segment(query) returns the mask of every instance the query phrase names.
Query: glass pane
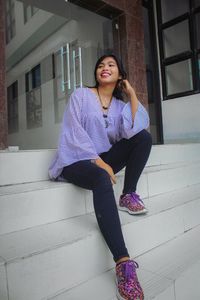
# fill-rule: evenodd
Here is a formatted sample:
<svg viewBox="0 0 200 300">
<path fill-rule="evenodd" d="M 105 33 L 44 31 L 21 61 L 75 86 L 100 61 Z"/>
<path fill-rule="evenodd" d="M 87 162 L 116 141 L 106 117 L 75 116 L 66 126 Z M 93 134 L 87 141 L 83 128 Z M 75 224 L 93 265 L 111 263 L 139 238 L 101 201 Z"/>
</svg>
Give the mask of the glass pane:
<svg viewBox="0 0 200 300">
<path fill-rule="evenodd" d="M 197 14 L 196 15 L 196 25 L 197 39 L 197 48 L 200 49 L 200 13 L 199 13 Z"/>
<path fill-rule="evenodd" d="M 19 131 L 15 136 L 15 140 L 9 135 L 9 142 L 18 145 L 20 149 L 33 149 L 56 148 L 57 144 L 60 127 L 61 125 L 57 123 L 61 121 L 66 103 L 74 89 L 74 83 L 80 86 L 82 80 L 82 86 L 92 86 L 94 82 L 93 72 L 97 58 L 102 54 L 108 52 L 113 52 L 113 25 L 111 20 L 70 2 L 49 0 L 48 1 L 28 0 L 15 1 L 15 8 L 16 28 L 16 39 L 10 41 L 6 49 L 7 65 L 7 82 L 12 83 L 20 78 L 20 84 L 18 88 L 19 114 Z M 23 21 L 24 15 L 24 5 L 28 19 L 32 13 L 30 9 L 34 7 L 33 12 L 37 12 L 25 25 Z M 62 61 L 61 56 L 61 48 L 69 45 L 69 57 L 65 54 Z M 73 64 L 73 49 L 78 56 L 80 47 L 81 48 L 81 54 L 75 60 L 75 64 Z M 63 91 L 63 82 L 69 80 L 72 85 L 64 84 L 65 90 Z M 34 67 L 40 65 L 40 69 Z M 28 114 L 24 117 L 24 111 Z M 82 1 L 75 1 L 78 3 Z"/>
<path fill-rule="evenodd" d="M 195 7 L 200 7 L 200 0 L 195 0 Z"/>
<path fill-rule="evenodd" d="M 167 95 L 169 95 L 188 91 L 193 90 L 193 84 L 192 73 L 191 60 L 189 59 L 184 61 L 167 66 L 166 67 L 166 77 L 167 91 Z"/>
<path fill-rule="evenodd" d="M 7 100 L 8 118 L 8 130 L 9 134 L 14 133 L 16 133 L 18 130 L 18 83 L 16 82 L 15 81 L 12 85 L 7 88 Z"/>
<path fill-rule="evenodd" d="M 42 105 L 41 92 L 40 88 L 39 88 L 27 93 L 26 96 L 27 106 L 26 104 L 27 120 L 27 129 L 30 129 L 40 127 L 42 126 Z"/>
<path fill-rule="evenodd" d="M 164 23 L 179 16 L 184 14 L 185 13 L 189 12 L 189 0 L 175 0 L 177 1 L 171 0 L 161 0 L 162 16 L 162 22 Z"/>
<path fill-rule="evenodd" d="M 188 50 L 190 50 L 189 28 L 188 20 L 179 23 L 166 29 L 163 31 L 164 49 L 165 58 L 179 54 Z"/>
<path fill-rule="evenodd" d="M 40 65 L 36 66 L 34 69 L 33 67 L 32 74 L 32 87 L 35 88 L 39 87 L 41 84 L 41 78 L 40 69 Z"/>
</svg>

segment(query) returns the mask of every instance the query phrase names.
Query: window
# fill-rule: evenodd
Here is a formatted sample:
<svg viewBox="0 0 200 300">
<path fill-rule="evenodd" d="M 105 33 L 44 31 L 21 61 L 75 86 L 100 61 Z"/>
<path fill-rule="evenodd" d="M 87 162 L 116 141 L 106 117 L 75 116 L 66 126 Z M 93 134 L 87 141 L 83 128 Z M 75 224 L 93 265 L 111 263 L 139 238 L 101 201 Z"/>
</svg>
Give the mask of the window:
<svg viewBox="0 0 200 300">
<path fill-rule="evenodd" d="M 199 66 L 200 44 L 200 1 L 182 0 L 157 0 L 158 22 L 161 68 L 162 77 L 163 95 L 164 99 L 168 99 L 187 95 L 200 92 L 200 81 Z"/>
<path fill-rule="evenodd" d="M 200 0 L 194 0 L 195 4 L 196 9 L 198 7 L 200 7 Z"/>
<path fill-rule="evenodd" d="M 6 43 L 8 44 L 16 34 L 15 14 L 15 9 L 14 0 L 6 0 L 6 33 Z"/>
<path fill-rule="evenodd" d="M 187 91 L 189 90 L 193 90 L 193 84 L 191 68 L 191 61 L 192 60 L 188 59 L 183 61 L 168 65 L 165 69 L 166 74 L 167 94 L 169 95 Z"/>
<path fill-rule="evenodd" d="M 82 56 L 81 47 L 79 47 L 78 39 L 69 43 L 67 43 L 62 46 L 61 49 L 56 52 L 53 57 L 54 57 L 55 76 L 54 81 L 54 100 L 55 122 L 57 123 L 61 122 L 63 114 L 63 110 L 65 109 L 66 103 L 66 99 L 68 99 L 73 91 L 78 87 L 82 87 L 82 62 L 81 60 Z"/>
<path fill-rule="evenodd" d="M 62 47 L 62 50 L 57 51 L 53 56 L 54 64 L 55 77 L 54 80 L 54 104 L 55 120 L 56 124 L 61 122 L 66 103 L 66 98 L 70 97 L 69 96 L 69 92 L 70 92 L 67 87 L 68 83 L 67 72 L 67 68 L 69 68 L 69 63 L 67 63 L 67 56 L 66 47 Z M 66 90 L 68 93 L 68 95 L 66 95 Z M 62 55 L 63 59 L 60 59 Z M 66 62 L 65 64 L 62 62 Z"/>
<path fill-rule="evenodd" d="M 19 127 L 18 110 L 18 83 L 16 80 L 14 83 L 7 88 L 7 99 L 8 117 L 8 134 L 18 132 Z"/>
<path fill-rule="evenodd" d="M 196 34 L 197 38 L 197 46 L 199 50 L 200 48 L 200 12 L 196 14 L 196 18 L 195 19 L 196 24 L 197 36 Z"/>
<path fill-rule="evenodd" d="M 190 45 L 189 32 L 189 25 L 188 20 L 185 20 L 173 26 L 167 28 L 163 30 L 163 38 L 164 50 L 165 58 L 168 57 L 179 54 L 180 53 L 185 51 L 189 51 L 191 49 Z M 184 36 L 183 37 L 182 32 L 184 32 Z"/>
<path fill-rule="evenodd" d="M 41 78 L 40 65 L 35 66 L 30 72 L 26 73 L 25 77 L 26 93 L 26 108 L 27 124 L 27 128 L 29 129 L 39 127 L 43 126 L 42 125 L 42 109 L 41 88 Z"/>
<path fill-rule="evenodd" d="M 39 9 L 35 7 L 32 5 L 23 4 L 24 6 L 24 23 L 27 23 L 32 17 Z"/>
<path fill-rule="evenodd" d="M 188 12 L 189 10 L 189 1 L 187 0 L 161 0 L 162 18 L 162 22 L 164 23 L 182 15 Z"/>
</svg>

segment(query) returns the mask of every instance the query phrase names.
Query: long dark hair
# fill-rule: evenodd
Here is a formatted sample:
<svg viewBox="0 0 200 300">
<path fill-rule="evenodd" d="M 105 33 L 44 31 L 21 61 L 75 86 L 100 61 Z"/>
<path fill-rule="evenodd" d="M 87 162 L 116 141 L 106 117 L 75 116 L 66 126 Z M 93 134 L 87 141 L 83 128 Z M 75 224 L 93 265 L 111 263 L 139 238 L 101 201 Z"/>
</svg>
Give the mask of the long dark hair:
<svg viewBox="0 0 200 300">
<path fill-rule="evenodd" d="M 94 73 L 95 81 L 96 83 L 94 87 L 97 88 L 98 88 L 99 84 L 96 77 L 96 72 L 98 67 L 103 60 L 108 57 L 112 57 L 116 62 L 119 72 L 120 76 L 121 74 L 122 79 L 126 79 L 127 78 L 127 74 L 120 59 L 115 55 L 113 54 L 108 54 L 101 56 L 97 61 L 95 66 Z M 122 84 L 121 86 L 119 83 L 121 79 L 120 78 L 116 84 L 115 88 L 113 92 L 113 96 L 119 99 L 123 100 Z"/>
</svg>

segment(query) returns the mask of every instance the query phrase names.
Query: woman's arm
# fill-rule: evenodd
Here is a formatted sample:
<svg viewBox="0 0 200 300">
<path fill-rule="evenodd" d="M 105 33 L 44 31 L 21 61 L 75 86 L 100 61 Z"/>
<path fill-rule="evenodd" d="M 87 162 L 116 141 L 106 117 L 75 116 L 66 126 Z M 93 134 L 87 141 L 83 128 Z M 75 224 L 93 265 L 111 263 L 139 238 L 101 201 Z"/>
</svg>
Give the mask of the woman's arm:
<svg viewBox="0 0 200 300">
<path fill-rule="evenodd" d="M 125 104 L 122 110 L 121 115 L 121 122 L 120 126 L 119 133 L 120 138 L 124 138 L 128 139 L 135 135 L 144 129 L 147 129 L 149 126 L 149 116 L 146 110 L 142 104 L 141 104 L 137 98 L 135 91 L 128 81 L 129 80 L 123 80 L 123 90 L 126 94 L 129 99 L 129 102 Z"/>
<path fill-rule="evenodd" d="M 125 81 L 124 79 L 122 83 L 123 87 L 123 90 L 127 96 L 130 101 L 131 108 L 132 114 L 132 119 L 134 120 L 136 112 L 137 112 L 139 102 L 138 100 L 134 89 L 131 85 L 127 79 Z"/>
</svg>

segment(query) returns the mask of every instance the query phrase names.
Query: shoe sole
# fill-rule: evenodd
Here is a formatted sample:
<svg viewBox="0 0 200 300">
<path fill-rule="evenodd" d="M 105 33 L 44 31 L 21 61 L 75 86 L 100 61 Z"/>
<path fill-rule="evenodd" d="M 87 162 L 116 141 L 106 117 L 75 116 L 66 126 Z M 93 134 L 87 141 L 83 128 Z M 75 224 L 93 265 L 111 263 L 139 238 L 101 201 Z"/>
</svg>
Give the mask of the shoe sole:
<svg viewBox="0 0 200 300">
<path fill-rule="evenodd" d="M 118 209 L 122 211 L 125 211 L 132 215 L 137 215 L 144 214 L 148 213 L 148 211 L 145 207 L 143 210 L 138 211 L 134 211 L 134 212 L 130 210 L 126 207 L 122 207 L 118 206 Z"/>
<path fill-rule="evenodd" d="M 118 288 L 116 288 L 116 295 L 118 300 L 129 300 L 127 298 L 123 298 L 119 293 Z M 144 299 L 143 295 L 142 297 L 135 299 L 133 300 L 144 300 Z M 117 282 L 116 283 L 117 285 Z"/>
</svg>

